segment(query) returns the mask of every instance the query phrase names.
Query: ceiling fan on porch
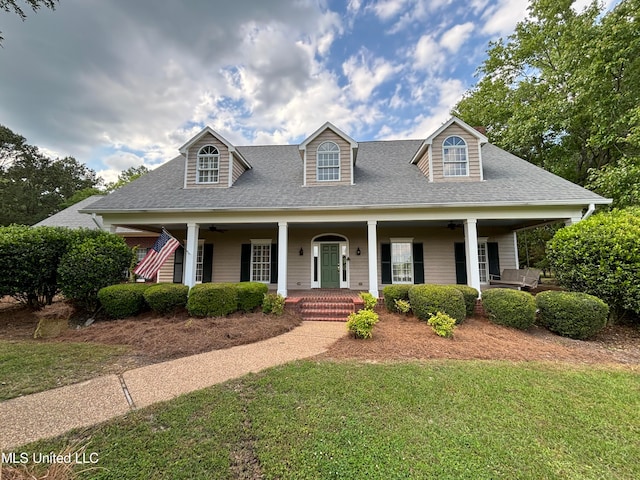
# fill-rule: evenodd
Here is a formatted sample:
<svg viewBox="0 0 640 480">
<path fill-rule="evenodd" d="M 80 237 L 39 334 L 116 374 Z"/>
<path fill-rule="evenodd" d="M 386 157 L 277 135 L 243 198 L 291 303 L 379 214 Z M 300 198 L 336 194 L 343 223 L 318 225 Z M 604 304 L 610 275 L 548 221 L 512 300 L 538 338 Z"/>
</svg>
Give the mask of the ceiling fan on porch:
<svg viewBox="0 0 640 480">
<path fill-rule="evenodd" d="M 461 223 L 456 223 L 452 221 L 451 221 L 447 224 L 447 228 L 453 231 L 457 228 L 462 227 L 463 227 L 463 224 Z"/>
<path fill-rule="evenodd" d="M 209 226 L 208 230 L 215 233 L 224 233 L 228 231 L 227 229 L 218 228 L 218 227 L 214 225 L 210 225 L 212 226 Z"/>
</svg>

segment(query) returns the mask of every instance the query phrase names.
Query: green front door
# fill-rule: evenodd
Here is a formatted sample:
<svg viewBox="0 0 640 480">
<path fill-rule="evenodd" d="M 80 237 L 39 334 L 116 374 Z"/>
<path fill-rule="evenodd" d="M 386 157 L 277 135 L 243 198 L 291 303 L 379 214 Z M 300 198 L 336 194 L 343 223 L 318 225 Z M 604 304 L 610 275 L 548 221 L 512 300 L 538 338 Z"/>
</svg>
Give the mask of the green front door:
<svg viewBox="0 0 640 480">
<path fill-rule="evenodd" d="M 321 288 L 340 288 L 339 256 L 339 244 L 321 244 Z"/>
</svg>

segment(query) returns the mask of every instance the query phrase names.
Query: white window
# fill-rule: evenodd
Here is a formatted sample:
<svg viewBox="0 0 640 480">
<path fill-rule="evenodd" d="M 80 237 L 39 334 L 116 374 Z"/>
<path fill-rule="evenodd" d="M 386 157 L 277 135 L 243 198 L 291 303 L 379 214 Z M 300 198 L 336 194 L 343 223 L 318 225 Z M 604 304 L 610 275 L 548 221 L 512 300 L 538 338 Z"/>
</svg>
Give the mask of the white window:
<svg viewBox="0 0 640 480">
<path fill-rule="evenodd" d="M 146 255 L 148 252 L 149 248 L 142 247 L 138 247 L 136 251 L 137 261 L 136 263 L 138 263 L 143 260 Z"/>
<path fill-rule="evenodd" d="M 487 242 L 479 242 L 478 245 L 478 258 L 480 281 L 482 283 L 489 283 L 488 268 L 488 259 Z"/>
<path fill-rule="evenodd" d="M 317 157 L 317 181 L 333 181 L 340 180 L 340 153 L 338 145 L 333 142 L 325 142 L 318 146 Z"/>
<path fill-rule="evenodd" d="M 413 260 L 412 256 L 413 250 L 413 246 L 412 239 L 391 239 L 391 256 L 392 278 L 392 283 L 396 284 L 409 283 L 413 283 Z"/>
<path fill-rule="evenodd" d="M 252 240 L 251 269 L 251 281 L 267 283 L 270 283 L 271 277 L 271 240 Z"/>
<path fill-rule="evenodd" d="M 202 283 L 203 279 L 204 254 L 204 243 L 200 242 L 198 246 L 196 260 L 196 277 L 195 279 L 196 283 Z"/>
<path fill-rule="evenodd" d="M 466 143 L 461 137 L 455 136 L 450 136 L 443 141 L 443 171 L 445 177 L 466 176 L 468 175 L 468 164 L 467 147 Z"/>
<path fill-rule="evenodd" d="M 197 163 L 196 182 L 205 184 L 208 183 L 218 183 L 219 179 L 219 159 L 220 157 L 218 149 L 214 146 L 208 145 L 201 148 L 197 156 Z"/>
</svg>

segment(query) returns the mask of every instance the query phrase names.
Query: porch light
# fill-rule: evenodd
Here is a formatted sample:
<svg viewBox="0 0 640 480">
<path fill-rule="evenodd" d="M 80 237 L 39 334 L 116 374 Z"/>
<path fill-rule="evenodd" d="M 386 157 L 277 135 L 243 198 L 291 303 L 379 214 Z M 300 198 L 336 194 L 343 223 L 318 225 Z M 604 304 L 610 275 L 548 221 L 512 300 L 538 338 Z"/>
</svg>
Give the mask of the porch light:
<svg viewBox="0 0 640 480">
<path fill-rule="evenodd" d="M 303 248 L 301 247 L 299 251 L 299 255 L 302 256 L 303 256 L 304 252 L 303 253 Z"/>
<path fill-rule="evenodd" d="M 361 255 L 361 251 L 359 247 L 357 247 L 356 251 L 356 255 L 359 256 Z"/>
</svg>

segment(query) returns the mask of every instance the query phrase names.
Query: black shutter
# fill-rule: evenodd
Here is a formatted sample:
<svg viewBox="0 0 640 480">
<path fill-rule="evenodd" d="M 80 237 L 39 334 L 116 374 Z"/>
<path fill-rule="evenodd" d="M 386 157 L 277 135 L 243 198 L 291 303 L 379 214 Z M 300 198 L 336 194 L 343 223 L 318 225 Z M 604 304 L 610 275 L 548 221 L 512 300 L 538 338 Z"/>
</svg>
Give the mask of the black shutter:
<svg viewBox="0 0 640 480">
<path fill-rule="evenodd" d="M 424 273 L 424 266 L 423 247 L 423 243 L 413 243 L 413 264 L 414 280 L 414 284 L 422 284 L 425 282 Z"/>
<path fill-rule="evenodd" d="M 496 242 L 487 242 L 487 250 L 489 266 L 489 274 L 491 275 L 500 276 L 500 271 L 499 256 L 498 243 Z"/>
<path fill-rule="evenodd" d="M 455 260 L 456 278 L 456 283 L 459 284 L 466 285 L 467 283 L 466 261 L 465 244 L 456 242 L 454 245 Z"/>
<path fill-rule="evenodd" d="M 382 284 L 392 284 L 391 258 L 391 244 L 386 243 L 381 245 L 381 276 Z"/>
<path fill-rule="evenodd" d="M 250 281 L 251 275 L 250 269 L 251 267 L 251 244 L 242 244 L 241 249 L 240 282 L 246 282 Z"/>
<path fill-rule="evenodd" d="M 278 280 L 278 248 L 277 244 L 271 244 L 271 250 L 270 273 L 270 283 L 277 284 Z"/>
<path fill-rule="evenodd" d="M 202 283 L 208 283 L 212 282 L 212 273 L 213 251 L 213 244 L 203 244 L 203 266 Z"/>
<path fill-rule="evenodd" d="M 174 262 L 173 279 L 173 283 L 179 283 L 179 284 L 183 283 L 184 254 L 184 249 L 181 245 L 174 251 Z"/>
</svg>

